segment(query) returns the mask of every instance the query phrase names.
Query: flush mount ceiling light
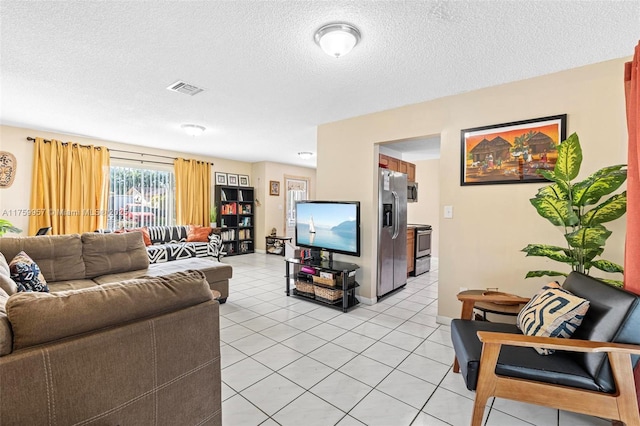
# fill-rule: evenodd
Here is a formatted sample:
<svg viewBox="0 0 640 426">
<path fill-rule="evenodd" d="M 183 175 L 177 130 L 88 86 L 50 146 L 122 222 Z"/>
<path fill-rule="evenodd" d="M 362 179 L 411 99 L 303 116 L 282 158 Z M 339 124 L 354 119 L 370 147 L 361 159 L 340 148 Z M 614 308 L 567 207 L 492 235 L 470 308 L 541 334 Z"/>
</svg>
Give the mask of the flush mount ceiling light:
<svg viewBox="0 0 640 426">
<path fill-rule="evenodd" d="M 355 27 L 349 24 L 343 23 L 330 23 L 317 30 L 314 36 L 315 42 L 322 48 L 324 52 L 331 56 L 338 58 L 350 52 L 356 45 L 359 41 L 361 37 L 359 30 Z"/>
<path fill-rule="evenodd" d="M 313 153 L 311 152 L 298 152 L 298 155 L 301 159 L 306 160 L 310 159 L 313 155 Z"/>
<path fill-rule="evenodd" d="M 198 136 L 202 134 L 206 129 L 202 126 L 193 124 L 184 124 L 180 126 L 185 132 L 186 133 L 191 136 Z"/>
</svg>

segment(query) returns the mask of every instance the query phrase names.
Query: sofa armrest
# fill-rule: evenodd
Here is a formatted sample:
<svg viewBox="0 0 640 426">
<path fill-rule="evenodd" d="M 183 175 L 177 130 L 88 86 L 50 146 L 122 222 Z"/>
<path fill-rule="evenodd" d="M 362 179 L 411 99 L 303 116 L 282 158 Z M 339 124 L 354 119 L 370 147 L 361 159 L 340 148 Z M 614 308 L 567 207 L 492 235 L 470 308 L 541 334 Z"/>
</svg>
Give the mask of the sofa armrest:
<svg viewBox="0 0 640 426">
<path fill-rule="evenodd" d="M 526 347 L 542 347 L 550 349 L 577 352 L 614 352 L 640 355 L 640 346 L 636 345 L 623 344 L 610 342 L 599 342 L 595 341 L 561 338 L 532 336 L 483 331 L 477 331 L 478 337 L 483 344 L 491 344 L 515 346 Z"/>
</svg>

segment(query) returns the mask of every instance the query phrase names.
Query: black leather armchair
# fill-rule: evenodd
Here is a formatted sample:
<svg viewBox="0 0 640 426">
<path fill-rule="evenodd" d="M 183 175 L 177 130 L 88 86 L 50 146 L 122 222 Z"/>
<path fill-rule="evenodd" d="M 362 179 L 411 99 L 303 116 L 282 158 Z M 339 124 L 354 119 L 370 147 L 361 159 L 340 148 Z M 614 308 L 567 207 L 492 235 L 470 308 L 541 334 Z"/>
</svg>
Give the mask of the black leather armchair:
<svg viewBox="0 0 640 426">
<path fill-rule="evenodd" d="M 570 339 L 523 336 L 515 325 L 478 321 L 452 320 L 451 335 L 458 363 L 468 389 L 477 391 L 472 426 L 480 425 L 487 399 L 492 396 L 522 401 L 607 418 L 630 425 L 640 425 L 632 368 L 637 363 L 640 350 L 640 321 L 640 296 L 615 288 L 592 277 L 573 272 L 566 279 L 563 287 L 572 293 L 590 301 L 590 307 L 581 325 Z M 540 356 L 532 347 L 556 348 L 554 355 Z"/>
</svg>

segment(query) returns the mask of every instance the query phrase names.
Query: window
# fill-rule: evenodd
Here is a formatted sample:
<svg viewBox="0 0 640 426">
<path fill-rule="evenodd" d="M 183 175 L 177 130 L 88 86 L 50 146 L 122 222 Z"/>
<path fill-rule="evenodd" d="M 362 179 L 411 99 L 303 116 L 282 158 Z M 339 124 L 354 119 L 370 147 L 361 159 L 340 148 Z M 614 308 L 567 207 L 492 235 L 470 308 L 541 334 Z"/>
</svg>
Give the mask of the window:
<svg viewBox="0 0 640 426">
<path fill-rule="evenodd" d="M 147 169 L 130 167 L 112 166 L 110 170 L 110 190 L 108 204 L 110 213 L 107 225 L 108 229 L 133 228 L 143 226 L 175 225 L 175 180 L 173 171 Z"/>
</svg>

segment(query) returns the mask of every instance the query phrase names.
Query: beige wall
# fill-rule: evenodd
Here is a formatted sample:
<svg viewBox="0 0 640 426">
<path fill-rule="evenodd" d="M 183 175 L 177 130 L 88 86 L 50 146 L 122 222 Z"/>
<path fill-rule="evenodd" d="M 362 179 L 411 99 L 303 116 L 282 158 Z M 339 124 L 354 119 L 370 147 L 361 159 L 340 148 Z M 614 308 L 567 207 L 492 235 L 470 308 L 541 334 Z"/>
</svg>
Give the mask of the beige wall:
<svg viewBox="0 0 640 426">
<path fill-rule="evenodd" d="M 256 188 L 256 196 L 260 202 L 261 206 L 257 206 L 256 227 L 256 250 L 265 250 L 265 236 L 270 234 L 272 228 L 276 228 L 278 235 L 284 235 L 285 231 L 285 211 L 286 205 L 285 184 L 285 177 L 296 178 L 305 178 L 309 180 L 309 199 L 315 199 L 316 177 L 316 170 L 311 168 L 299 167 L 285 164 L 269 162 L 260 162 L 252 164 L 252 175 L 255 177 L 252 183 Z M 280 196 L 275 196 L 269 195 L 269 183 L 271 180 L 280 182 Z"/>
<path fill-rule="evenodd" d="M 440 163 L 439 159 L 414 161 L 413 162 L 416 166 L 416 181 L 419 185 L 418 198 L 418 202 L 412 203 L 408 203 L 407 209 L 408 223 L 415 224 L 427 224 L 432 225 L 433 229 L 432 236 L 432 257 L 438 257 L 438 252 L 440 229 L 440 191 L 439 187 Z"/>
<path fill-rule="evenodd" d="M 33 156 L 33 143 L 26 140 L 27 136 L 61 140 L 65 142 L 70 141 L 88 145 L 90 144 L 102 146 L 112 149 L 132 151 L 147 154 L 153 154 L 174 157 L 193 158 L 214 163 L 212 170 L 212 178 L 215 171 L 239 174 L 251 175 L 252 171 L 251 163 L 181 153 L 177 151 L 170 151 L 153 149 L 71 135 L 7 126 L 0 126 L 0 150 L 11 152 L 16 158 L 18 164 L 16 178 L 11 187 L 0 189 L 0 216 L 11 221 L 14 225 L 22 229 L 25 236 L 28 229 L 28 217 L 20 215 L 8 214 L 16 210 L 28 209 L 31 189 Z M 112 164 L 116 163 L 124 165 L 140 165 L 140 162 L 113 160 Z M 169 159 L 147 157 L 150 161 L 172 161 Z M 112 156 L 126 157 L 127 154 L 112 152 Z M 148 162 L 144 167 L 155 168 L 160 166 Z M 139 156 L 129 155 L 129 158 L 140 158 Z"/>
<path fill-rule="evenodd" d="M 460 129 L 568 113 L 568 133 L 579 132 L 585 157 L 580 177 L 585 177 L 599 167 L 626 162 L 627 141 L 622 77 L 624 58 L 549 75 L 435 100 L 319 126 L 318 131 L 318 145 L 317 194 L 319 198 L 353 199 L 362 201 L 362 257 L 347 259 L 361 265 L 359 294 L 366 298 L 375 298 L 377 236 L 374 230 L 377 196 L 375 177 L 378 150 L 375 143 L 433 134 L 441 134 L 441 153 L 439 169 L 440 211 L 443 205 L 453 205 L 454 218 L 440 220 L 439 253 L 439 316 L 454 317 L 459 315 L 460 305 L 455 296 L 461 287 L 477 288 L 496 287 L 503 291 L 529 296 L 549 278 L 525 280 L 524 275 L 531 269 L 561 269 L 562 265 L 540 258 L 526 258 L 519 250 L 529 243 L 562 244 L 562 235 L 545 220 L 539 217 L 528 201 L 541 185 L 535 184 L 472 186 L 461 187 L 459 183 L 460 163 Z M 613 232 L 604 255 L 608 259 L 622 263 L 625 225 L 622 218 L 608 226 Z"/>
</svg>

